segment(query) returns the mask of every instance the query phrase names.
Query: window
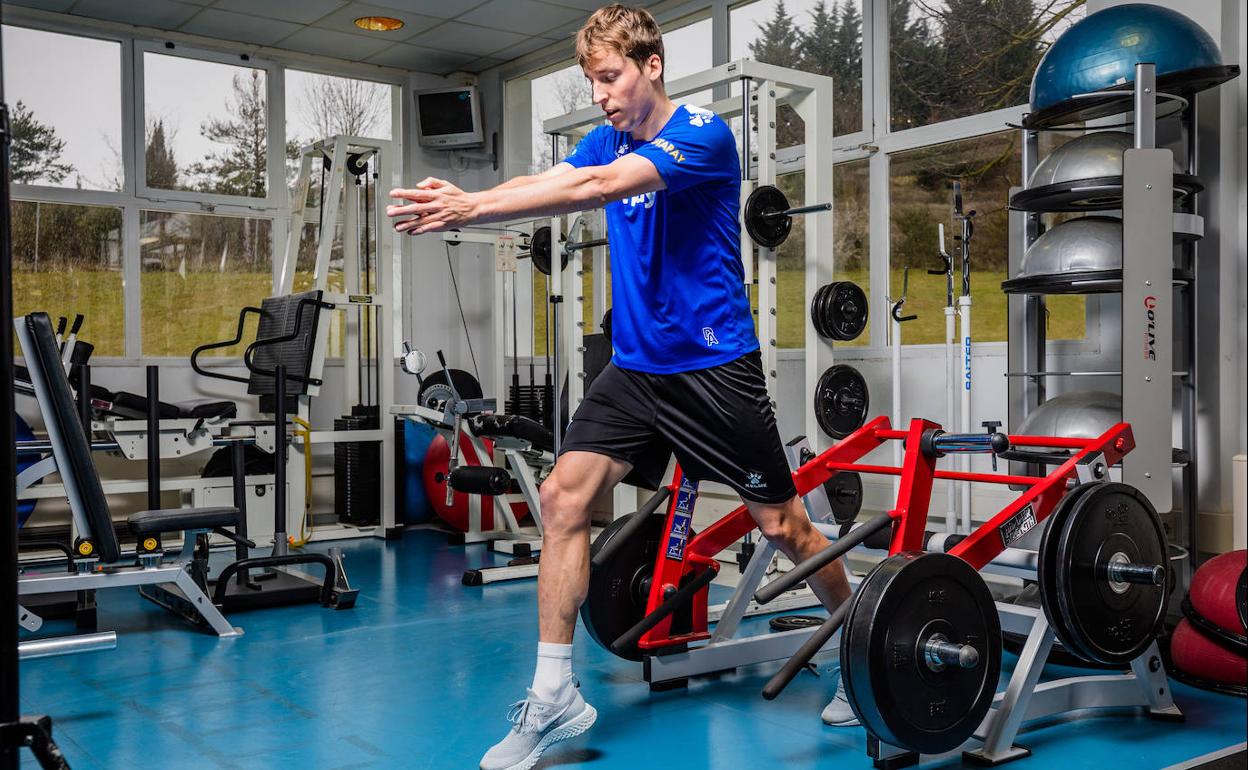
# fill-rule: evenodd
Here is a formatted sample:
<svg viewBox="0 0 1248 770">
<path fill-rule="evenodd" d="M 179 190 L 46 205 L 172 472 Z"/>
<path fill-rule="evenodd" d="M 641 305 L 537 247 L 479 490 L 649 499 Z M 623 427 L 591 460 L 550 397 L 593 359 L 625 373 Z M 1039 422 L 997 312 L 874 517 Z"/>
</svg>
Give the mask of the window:
<svg viewBox="0 0 1248 770">
<path fill-rule="evenodd" d="M 1018 184 L 1021 165 L 1018 131 L 1007 131 L 895 154 L 890 158 L 891 240 L 891 290 L 899 293 L 905 267 L 911 268 L 906 308 L 907 314 L 918 314 L 918 319 L 903 326 L 903 339 L 906 344 L 943 343 L 945 331 L 943 312 L 946 302 L 946 282 L 944 276 L 928 276 L 925 270 L 941 267 L 937 252 L 937 223 L 945 223 L 947 251 L 955 257 L 955 298 L 961 291 L 960 265 L 957 261 L 960 226 L 952 220 L 952 182 L 961 181 L 965 211 L 976 211 L 971 248 L 972 331 L 975 342 L 1006 340 L 1007 298 L 999 286 L 1006 277 L 1008 246 L 1008 188 Z M 1083 339 L 1086 326 L 1083 297 L 1075 295 L 1048 297 L 1050 339 Z"/>
<path fill-rule="evenodd" d="M 286 149 L 288 183 L 292 182 L 298 171 L 299 147 L 337 135 L 341 135 L 388 140 L 392 138 L 394 85 L 289 69 L 285 73 Z"/>
<path fill-rule="evenodd" d="M 265 199 L 268 189 L 268 123 L 266 71 L 262 69 L 150 52 L 143 52 L 144 124 L 144 185 L 154 190 L 176 190 Z"/>
<path fill-rule="evenodd" d="M 862 131 L 862 0 L 766 0 L 732 8 L 729 14 L 730 59 L 752 58 L 758 61 L 829 76 L 834 79 L 835 105 L 833 123 L 835 137 Z M 803 123 L 789 107 L 783 106 L 778 112 L 777 147 L 787 147 L 803 143 Z"/>
<path fill-rule="evenodd" d="M 889 0 L 890 124 L 895 131 L 1027 103 L 1032 76 L 1047 47 L 1066 29 L 1085 15 L 1085 0 L 975 0 L 941 3 L 924 0 Z"/>
<path fill-rule="evenodd" d="M 834 242 L 833 249 L 834 281 L 853 281 L 869 294 L 869 216 L 868 161 L 864 159 L 838 164 L 833 169 L 834 205 Z M 806 216 L 795 216 L 790 236 L 777 250 L 777 344 L 779 348 L 803 348 L 805 344 L 805 329 L 809 315 L 809 306 L 806 301 L 805 244 Z M 777 184 L 793 206 L 804 205 L 805 179 L 804 171 L 778 176 Z M 869 324 L 863 334 L 853 341 L 836 343 L 838 348 L 867 345 L 871 336 Z M 756 286 L 751 293 L 757 308 Z M 827 216 L 817 213 L 808 216 Z"/>
<path fill-rule="evenodd" d="M 118 191 L 124 188 L 121 128 L 121 50 L 120 43 L 5 25 L 3 29 L 5 94 L 11 108 L 12 150 L 12 181 L 16 183 L 98 190 Z M 72 66 L 59 67 L 45 66 L 49 62 L 72 62 Z"/>
<path fill-rule="evenodd" d="M 559 158 L 552 159 L 551 139 L 542 129 L 543 121 L 591 105 L 592 97 L 589 83 L 579 65 L 574 63 L 570 65 L 532 79 L 529 83 L 533 126 L 532 160 L 529 173 L 539 173 L 549 168 L 567 152 L 566 140 L 560 139 Z"/>
<path fill-rule="evenodd" d="M 200 344 L 233 338 L 239 310 L 246 305 L 257 306 L 271 293 L 271 221 L 264 219 L 151 211 L 141 211 L 140 216 L 140 236 L 143 355 L 187 357 Z M 241 347 L 211 351 L 218 355 L 242 356 Z"/>
<path fill-rule="evenodd" d="M 124 356 L 124 303 L 122 273 L 122 210 L 114 207 L 69 205 L 14 201 L 12 207 L 13 300 L 16 314 L 44 311 L 54 318 L 82 314 L 85 318 L 79 337 L 94 345 L 96 356 Z"/>
</svg>

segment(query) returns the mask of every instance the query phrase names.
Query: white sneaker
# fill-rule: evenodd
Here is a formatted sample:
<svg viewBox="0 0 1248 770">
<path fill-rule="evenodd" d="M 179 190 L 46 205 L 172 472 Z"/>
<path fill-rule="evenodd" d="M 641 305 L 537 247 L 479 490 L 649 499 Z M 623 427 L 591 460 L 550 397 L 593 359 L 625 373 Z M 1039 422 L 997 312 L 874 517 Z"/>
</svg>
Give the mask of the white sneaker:
<svg viewBox="0 0 1248 770">
<path fill-rule="evenodd" d="M 845 690 L 843 677 L 839 677 L 834 697 L 821 712 L 821 719 L 826 725 L 837 727 L 848 727 L 859 726 L 860 724 L 847 698 Z"/>
<path fill-rule="evenodd" d="M 528 770 L 536 764 L 546 749 L 558 742 L 584 733 L 596 722 L 597 711 L 585 701 L 576 688 L 571 688 L 573 696 L 564 704 L 540 701 L 532 690 L 528 690 L 526 699 L 512 705 L 506 718 L 513 724 L 507 736 L 487 751 L 480 763 L 481 770 Z"/>
</svg>

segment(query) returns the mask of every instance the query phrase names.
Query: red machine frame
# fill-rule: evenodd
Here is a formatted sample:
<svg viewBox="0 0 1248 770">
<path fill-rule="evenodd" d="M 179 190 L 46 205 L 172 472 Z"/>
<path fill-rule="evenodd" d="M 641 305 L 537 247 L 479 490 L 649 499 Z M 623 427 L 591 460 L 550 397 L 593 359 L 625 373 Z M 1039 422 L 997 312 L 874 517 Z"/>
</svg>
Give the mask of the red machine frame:
<svg viewBox="0 0 1248 770">
<path fill-rule="evenodd" d="M 1021 486 L 1027 489 L 947 552 L 978 570 L 1051 514 L 1077 473 L 1077 466 L 1096 455 L 1102 455 L 1106 467 L 1116 464 L 1136 446 L 1129 424 L 1120 422 L 1095 439 L 1008 435 L 1010 448 L 1041 448 L 1074 450 L 1070 457 L 1044 477 L 937 470 L 938 452 L 924 451 L 925 438 L 940 430 L 939 424 L 916 417 L 905 431 L 892 429 L 889 419 L 881 415 L 802 466 L 792 474 L 799 497 L 806 495 L 840 471 L 901 476 L 901 483 L 895 508 L 887 513 L 895 525 L 888 554 L 922 550 L 928 510 L 935 479 Z M 645 615 L 653 614 L 693 573 L 719 569 L 716 555 L 757 527 L 744 503 L 695 536 L 687 538 L 698 484 L 687 479 L 678 464 L 671 484 L 663 546 L 658 550 Z M 707 588 L 703 586 L 692 599 L 692 631 L 672 636 L 670 614 L 642 636 L 637 645 L 644 652 L 708 639 Z M 856 462 L 890 440 L 904 440 L 905 450 L 902 467 L 860 464 Z M 1012 525 L 1008 536 L 1002 527 Z"/>
</svg>

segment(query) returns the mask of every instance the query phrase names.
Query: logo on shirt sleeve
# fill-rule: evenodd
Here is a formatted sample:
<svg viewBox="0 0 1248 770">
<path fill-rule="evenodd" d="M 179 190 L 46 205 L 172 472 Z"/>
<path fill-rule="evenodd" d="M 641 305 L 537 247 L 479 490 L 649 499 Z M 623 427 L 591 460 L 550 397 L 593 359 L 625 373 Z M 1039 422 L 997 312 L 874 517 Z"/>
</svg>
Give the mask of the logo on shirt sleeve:
<svg viewBox="0 0 1248 770">
<path fill-rule="evenodd" d="M 690 116 L 689 123 L 696 127 L 701 127 L 710 123 L 715 118 L 715 114 L 711 111 L 703 108 L 688 105 L 684 105 Z"/>
</svg>

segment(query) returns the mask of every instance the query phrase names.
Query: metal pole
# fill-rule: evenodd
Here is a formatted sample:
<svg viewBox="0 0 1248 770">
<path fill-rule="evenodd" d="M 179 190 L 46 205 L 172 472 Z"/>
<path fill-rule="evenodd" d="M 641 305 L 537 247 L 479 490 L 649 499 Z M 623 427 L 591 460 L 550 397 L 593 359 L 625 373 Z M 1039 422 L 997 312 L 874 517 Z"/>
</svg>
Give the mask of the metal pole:
<svg viewBox="0 0 1248 770">
<path fill-rule="evenodd" d="M 146 421 L 147 435 L 147 510 L 157 510 L 161 509 L 160 498 L 160 460 L 159 391 L 159 375 L 157 366 L 147 366 L 146 374 L 147 417 Z"/>
<path fill-rule="evenodd" d="M 287 555 L 288 549 L 286 538 L 287 493 L 286 486 L 287 463 L 286 408 L 286 366 L 278 364 L 275 368 L 274 384 L 275 392 L 274 419 L 275 441 L 274 464 L 274 544 L 272 555 L 277 556 Z M 311 489 L 307 489 L 304 494 L 311 495 Z"/>
</svg>

